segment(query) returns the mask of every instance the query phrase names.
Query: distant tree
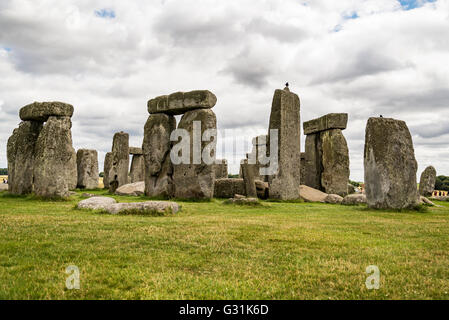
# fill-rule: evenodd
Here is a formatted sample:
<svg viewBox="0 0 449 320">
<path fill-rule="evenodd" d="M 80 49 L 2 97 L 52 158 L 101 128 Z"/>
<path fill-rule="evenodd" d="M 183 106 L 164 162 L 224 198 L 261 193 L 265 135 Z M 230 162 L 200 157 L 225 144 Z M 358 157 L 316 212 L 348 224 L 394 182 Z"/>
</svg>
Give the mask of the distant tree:
<svg viewBox="0 0 449 320">
<path fill-rule="evenodd" d="M 231 179 L 235 178 L 239 178 L 239 175 L 237 174 L 228 174 L 228 178 L 232 178 Z"/>
<path fill-rule="evenodd" d="M 6 168 L 0 168 L 0 175 L 8 175 L 8 169 Z"/>
<path fill-rule="evenodd" d="M 356 187 L 360 187 L 361 183 L 354 181 L 349 180 L 349 183 L 354 186 Z"/>
<path fill-rule="evenodd" d="M 444 191 L 449 191 L 449 177 L 447 176 L 441 176 L 443 175 L 439 176 L 436 179 L 435 189 L 437 190 Z"/>
<path fill-rule="evenodd" d="M 103 178 L 104 176 L 104 172 L 100 172 L 99 174 L 100 175 L 98 176 Z"/>
</svg>

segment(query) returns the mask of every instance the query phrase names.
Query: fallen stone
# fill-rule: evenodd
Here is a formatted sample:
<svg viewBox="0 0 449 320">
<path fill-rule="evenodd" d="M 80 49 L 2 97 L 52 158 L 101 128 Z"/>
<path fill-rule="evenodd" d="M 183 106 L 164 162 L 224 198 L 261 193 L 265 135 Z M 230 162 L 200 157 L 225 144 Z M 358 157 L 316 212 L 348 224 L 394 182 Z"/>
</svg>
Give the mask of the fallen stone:
<svg viewBox="0 0 449 320">
<path fill-rule="evenodd" d="M 96 197 L 99 196 L 94 194 L 88 193 L 82 193 L 81 196 L 82 197 L 89 198 Z"/>
<path fill-rule="evenodd" d="M 116 203 L 116 200 L 112 198 L 108 197 L 101 197 L 97 196 L 95 197 L 91 197 L 91 198 L 80 201 L 77 206 L 78 209 L 86 209 L 99 210 L 106 209 L 108 206 Z"/>
<path fill-rule="evenodd" d="M 367 201 L 369 208 L 386 209 L 407 209 L 415 207 L 418 202 L 418 193 L 416 179 L 417 163 L 415 157 L 412 139 L 408 128 L 405 122 L 397 120 L 385 118 L 370 118 L 367 123 L 365 141 L 364 163 L 365 173 L 365 188 Z"/>
<path fill-rule="evenodd" d="M 435 204 L 427 198 L 423 196 L 420 196 L 419 201 L 420 204 L 424 204 L 432 206 L 436 206 L 436 204 Z"/>
<path fill-rule="evenodd" d="M 119 203 L 108 205 L 104 208 L 108 213 L 113 214 L 117 214 L 124 213 L 127 211 L 132 211 L 132 213 L 136 213 L 148 211 L 156 212 L 162 214 L 169 213 L 174 214 L 179 211 L 179 206 L 176 202 L 156 201 L 146 201 L 148 202 L 126 203 Z"/>
<path fill-rule="evenodd" d="M 326 203 L 335 204 L 340 204 L 342 203 L 344 198 L 336 194 L 330 194 L 326 197 L 325 201 Z"/>
<path fill-rule="evenodd" d="M 134 155 L 143 155 L 143 149 L 138 147 L 129 147 L 129 154 Z"/>
<path fill-rule="evenodd" d="M 304 185 L 300 185 L 299 192 L 300 198 L 307 202 L 316 202 L 325 203 L 326 199 L 329 195 L 317 189 L 314 189 Z"/>
<path fill-rule="evenodd" d="M 348 113 L 331 113 L 316 119 L 311 120 L 303 123 L 304 134 L 307 135 L 318 133 L 324 131 L 334 129 L 339 129 L 343 130 L 346 129 L 348 120 Z"/>
<path fill-rule="evenodd" d="M 77 187 L 83 189 L 97 189 L 99 184 L 98 155 L 96 150 L 79 149 L 77 152 L 77 164 L 78 180 Z"/>
<path fill-rule="evenodd" d="M 111 168 L 108 175 L 109 187 L 109 192 L 114 193 L 117 188 L 128 183 L 129 157 L 129 134 L 124 132 L 114 133 L 112 152 L 112 163 Z"/>
<path fill-rule="evenodd" d="M 184 92 L 179 92 L 155 98 L 148 101 L 148 111 L 150 114 L 163 113 L 170 115 L 179 115 L 197 109 L 209 109 L 215 106 L 217 99 L 213 93 L 207 90 L 196 90 L 198 91 Z"/>
<path fill-rule="evenodd" d="M 434 191 L 435 187 L 436 179 L 436 169 L 432 166 L 430 166 L 425 169 L 421 175 L 420 179 L 419 190 L 419 194 L 422 196 L 427 197 L 432 195 Z"/>
<path fill-rule="evenodd" d="M 145 172 L 145 194 L 150 197 L 164 197 L 169 198 L 174 195 L 173 174 L 173 166 L 171 162 L 170 155 L 172 144 L 170 137 L 172 131 L 176 129 L 176 119 L 172 116 L 161 114 L 151 114 L 145 124 L 143 145 Z"/>
<path fill-rule="evenodd" d="M 241 196 L 242 197 L 237 197 L 228 199 L 225 203 L 231 204 L 242 205 L 252 205 L 259 204 L 259 200 L 257 198 L 253 198 L 249 197 L 249 198 Z"/>
<path fill-rule="evenodd" d="M 273 98 L 269 126 L 269 133 L 273 130 L 278 130 L 278 170 L 274 175 L 269 177 L 270 189 L 270 198 L 276 199 L 287 200 L 299 199 L 298 191 L 300 186 L 300 161 L 301 153 L 300 148 L 301 140 L 300 135 L 301 131 L 300 122 L 300 101 L 298 96 L 287 88 L 283 90 L 276 90 Z M 270 133 L 267 143 L 269 148 L 270 137 Z"/>
<path fill-rule="evenodd" d="M 21 108 L 19 114 L 21 119 L 25 121 L 33 121 L 46 122 L 50 116 L 65 117 L 72 117 L 74 110 L 72 105 L 60 102 L 35 102 Z"/>
<path fill-rule="evenodd" d="M 352 194 L 350 195 L 345 196 L 342 203 L 344 205 L 353 205 L 366 204 L 367 202 L 366 196 L 363 194 Z"/>
<path fill-rule="evenodd" d="M 115 193 L 116 195 L 127 196 L 140 196 L 144 194 L 145 192 L 145 184 L 146 183 L 143 181 L 138 182 L 124 185 L 116 189 Z"/>
<path fill-rule="evenodd" d="M 232 198 L 237 194 L 245 194 L 245 190 L 244 181 L 243 179 L 237 179 L 225 178 L 223 179 L 219 179 L 215 180 L 214 189 L 214 197 L 217 198 Z"/>
</svg>

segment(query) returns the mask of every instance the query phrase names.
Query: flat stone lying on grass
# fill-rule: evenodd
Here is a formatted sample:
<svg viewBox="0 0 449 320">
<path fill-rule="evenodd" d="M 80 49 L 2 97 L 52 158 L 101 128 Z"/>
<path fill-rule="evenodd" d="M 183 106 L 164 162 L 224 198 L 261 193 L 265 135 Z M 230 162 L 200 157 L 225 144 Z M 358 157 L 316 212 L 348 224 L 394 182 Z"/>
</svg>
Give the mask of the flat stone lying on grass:
<svg viewBox="0 0 449 320">
<path fill-rule="evenodd" d="M 325 203 L 326 199 L 329 195 L 319 190 L 309 187 L 305 185 L 300 185 L 299 192 L 300 198 L 307 202 L 316 202 Z"/>
<path fill-rule="evenodd" d="M 91 198 L 84 200 L 80 201 L 77 206 L 78 209 L 88 209 L 99 210 L 104 209 L 108 206 L 116 203 L 116 200 L 112 198 L 108 197 L 91 197 Z"/>
<path fill-rule="evenodd" d="M 146 183 L 143 181 L 138 182 L 124 185 L 118 188 L 115 192 L 116 195 L 127 196 L 139 196 L 144 194 L 145 192 L 145 184 Z"/>
<path fill-rule="evenodd" d="M 94 197 L 98 197 L 98 195 L 90 193 L 82 193 L 81 197 L 89 198 Z"/>
<path fill-rule="evenodd" d="M 340 204 L 342 203 L 344 198 L 336 194 L 330 194 L 326 197 L 325 201 L 326 203 L 335 204 Z"/>
<path fill-rule="evenodd" d="M 426 204 L 432 206 L 437 206 L 436 204 L 431 201 L 427 198 L 423 196 L 420 196 L 419 203 L 422 204 Z"/>
<path fill-rule="evenodd" d="M 363 194 L 351 194 L 353 195 L 349 195 L 344 198 L 342 204 L 345 205 L 351 205 L 366 204 L 367 202 L 366 196 Z"/>
<path fill-rule="evenodd" d="M 127 211 L 139 212 L 152 211 L 159 213 L 177 213 L 179 210 L 179 206 L 176 202 L 156 201 L 146 201 L 148 202 L 126 203 L 118 203 L 110 205 L 103 209 L 112 214 L 118 214 Z"/>
<path fill-rule="evenodd" d="M 230 204 L 246 205 L 250 205 L 259 204 L 259 200 L 256 198 L 251 197 L 249 198 L 239 195 L 237 195 L 233 198 L 231 198 L 225 201 L 225 203 Z"/>
</svg>

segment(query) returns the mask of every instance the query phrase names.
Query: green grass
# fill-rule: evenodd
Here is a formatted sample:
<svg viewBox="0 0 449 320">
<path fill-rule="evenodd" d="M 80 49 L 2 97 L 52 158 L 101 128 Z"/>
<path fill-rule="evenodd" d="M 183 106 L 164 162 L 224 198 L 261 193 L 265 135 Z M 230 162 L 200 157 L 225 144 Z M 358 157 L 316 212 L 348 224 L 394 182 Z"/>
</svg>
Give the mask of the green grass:
<svg viewBox="0 0 449 320">
<path fill-rule="evenodd" d="M 449 299 L 449 202 L 437 202 L 443 208 L 431 208 L 426 212 L 388 212 L 368 210 L 363 206 L 345 206 L 321 204 L 272 202 L 262 201 L 260 206 L 223 205 L 224 199 L 205 202 L 178 201 L 183 208 L 178 214 L 158 217 L 135 215 L 106 215 L 94 211 L 76 210 L 75 205 L 81 198 L 82 191 L 68 201 L 41 201 L 33 197 L 12 197 L 0 193 L 0 299 Z M 381 289 L 367 291 L 365 268 L 370 265 L 378 265 L 381 273 Z M 65 268 L 74 264 L 80 268 L 81 290 L 67 290 Z M 138 198 L 113 196 L 121 202 L 144 201 L 145 197 Z M 105 194 L 104 190 L 92 193 Z"/>
</svg>

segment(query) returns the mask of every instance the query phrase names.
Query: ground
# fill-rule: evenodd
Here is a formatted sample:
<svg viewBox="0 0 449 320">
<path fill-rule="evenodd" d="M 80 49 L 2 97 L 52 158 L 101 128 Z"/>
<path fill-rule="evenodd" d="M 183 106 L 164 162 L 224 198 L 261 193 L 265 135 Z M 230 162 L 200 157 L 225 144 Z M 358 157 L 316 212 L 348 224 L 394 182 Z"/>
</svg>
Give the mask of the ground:
<svg viewBox="0 0 449 320">
<path fill-rule="evenodd" d="M 346 206 L 322 204 L 265 202 L 260 206 L 249 207 L 223 204 L 224 200 L 213 200 L 209 202 L 179 202 L 183 208 L 180 213 L 163 217 L 111 215 L 75 209 L 75 205 L 82 197 L 80 192 L 69 201 L 42 201 L 32 197 L 12 197 L 4 193 L 0 194 L 0 299 L 449 299 L 449 202 L 438 202 L 443 208 L 431 208 L 424 212 L 390 212 L 369 210 L 363 206 Z M 366 267 L 376 265 L 380 269 L 381 281 L 379 290 L 368 290 L 365 285 Z M 80 290 L 66 290 L 66 267 L 76 265 L 80 271 Z M 137 201 L 131 197 L 114 197 L 120 201 Z"/>
</svg>

